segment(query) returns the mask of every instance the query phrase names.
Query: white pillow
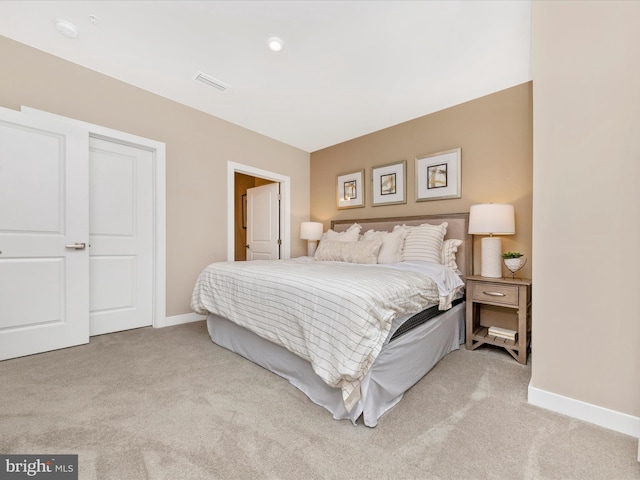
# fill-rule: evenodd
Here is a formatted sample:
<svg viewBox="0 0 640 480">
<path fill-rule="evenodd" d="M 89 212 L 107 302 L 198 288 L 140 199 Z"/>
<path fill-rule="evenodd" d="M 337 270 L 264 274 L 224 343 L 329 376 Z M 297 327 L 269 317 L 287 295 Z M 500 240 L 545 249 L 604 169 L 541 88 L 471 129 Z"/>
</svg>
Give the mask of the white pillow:
<svg viewBox="0 0 640 480">
<path fill-rule="evenodd" d="M 442 254 L 441 258 L 442 260 L 442 264 L 454 271 L 458 271 L 458 266 L 456 262 L 456 255 L 458 248 L 464 241 L 457 239 L 448 239 L 443 241 Z"/>
<path fill-rule="evenodd" d="M 403 226 L 408 230 L 405 240 L 403 250 L 403 261 L 426 261 L 439 264 L 442 264 L 442 251 L 443 241 L 448 224 L 446 221 L 439 225 L 423 224 L 416 227 L 409 227 Z"/>
<path fill-rule="evenodd" d="M 382 243 L 378 256 L 378 264 L 401 262 L 402 260 L 402 249 L 406 233 L 406 229 L 397 229 L 391 232 L 370 230 L 364 233 L 360 241 L 367 240 L 381 239 Z"/>
<path fill-rule="evenodd" d="M 326 240 L 321 242 L 314 256 L 314 260 L 319 261 L 336 261 L 366 264 L 373 264 L 377 263 L 378 253 L 382 244 L 380 239 L 349 242 Z"/>
<path fill-rule="evenodd" d="M 355 223 L 345 231 L 341 232 L 335 232 L 334 230 L 330 229 L 322 235 L 320 242 L 326 240 L 346 242 L 351 242 L 358 241 L 360 236 L 361 227 L 359 224 Z"/>
</svg>

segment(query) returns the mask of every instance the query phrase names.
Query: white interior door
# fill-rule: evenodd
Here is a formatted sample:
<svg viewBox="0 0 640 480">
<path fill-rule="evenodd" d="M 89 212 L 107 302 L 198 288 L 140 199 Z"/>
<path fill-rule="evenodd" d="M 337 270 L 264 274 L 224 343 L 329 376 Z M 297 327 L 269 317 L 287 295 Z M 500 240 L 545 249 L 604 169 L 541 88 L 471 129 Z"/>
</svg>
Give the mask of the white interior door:
<svg viewBox="0 0 640 480">
<path fill-rule="evenodd" d="M 274 183 L 247 189 L 247 260 L 268 260 L 279 259 L 280 241 L 280 226 L 279 183 Z"/>
<path fill-rule="evenodd" d="M 46 119 L 36 119 L 12 110 L 0 109 L 0 360 L 22 356 L 89 342 L 89 264 L 88 249 L 82 246 L 89 243 L 88 226 L 89 209 L 88 186 L 88 131 Z"/>
<path fill-rule="evenodd" d="M 153 153 L 148 150 L 103 139 L 91 138 L 89 150 L 90 200 L 90 334 L 95 335 L 152 325 L 153 315 Z"/>
</svg>

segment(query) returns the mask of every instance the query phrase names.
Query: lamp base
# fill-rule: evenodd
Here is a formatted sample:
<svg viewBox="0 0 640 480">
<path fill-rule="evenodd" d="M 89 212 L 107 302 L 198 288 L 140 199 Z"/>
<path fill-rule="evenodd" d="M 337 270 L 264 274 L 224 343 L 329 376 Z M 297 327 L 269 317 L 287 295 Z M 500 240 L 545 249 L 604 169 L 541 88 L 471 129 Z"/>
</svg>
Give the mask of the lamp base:
<svg viewBox="0 0 640 480">
<path fill-rule="evenodd" d="M 317 246 L 318 241 L 316 240 L 308 240 L 308 244 L 307 248 L 308 252 L 308 256 L 313 257 L 315 253 Z"/>
<path fill-rule="evenodd" d="M 481 276 L 492 278 L 502 278 L 502 252 L 501 239 L 494 237 L 483 237 L 481 243 Z"/>
</svg>

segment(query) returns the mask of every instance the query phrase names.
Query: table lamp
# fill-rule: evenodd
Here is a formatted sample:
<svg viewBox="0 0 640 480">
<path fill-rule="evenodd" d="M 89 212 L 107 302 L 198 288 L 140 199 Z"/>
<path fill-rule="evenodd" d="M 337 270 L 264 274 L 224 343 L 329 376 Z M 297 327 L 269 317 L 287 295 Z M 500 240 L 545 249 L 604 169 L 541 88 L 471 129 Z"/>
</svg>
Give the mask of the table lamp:
<svg viewBox="0 0 640 480">
<path fill-rule="evenodd" d="M 492 235 L 506 235 L 515 233 L 514 206 L 507 204 L 499 204 L 490 203 L 470 206 L 469 225 L 468 233 L 479 235 L 490 235 L 481 239 L 481 276 L 493 278 L 502 278 L 502 250 L 501 239 Z"/>
<path fill-rule="evenodd" d="M 317 241 L 322 237 L 323 231 L 323 224 L 318 222 L 301 222 L 301 231 L 300 238 L 308 240 L 308 256 L 314 256 L 317 245 Z"/>
</svg>

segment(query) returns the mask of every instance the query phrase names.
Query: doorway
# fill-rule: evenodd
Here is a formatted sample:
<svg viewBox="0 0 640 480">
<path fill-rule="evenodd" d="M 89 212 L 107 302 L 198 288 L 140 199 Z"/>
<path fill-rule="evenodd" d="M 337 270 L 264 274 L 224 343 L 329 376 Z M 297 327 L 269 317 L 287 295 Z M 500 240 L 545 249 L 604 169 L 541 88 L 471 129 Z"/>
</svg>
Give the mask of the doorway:
<svg viewBox="0 0 640 480">
<path fill-rule="evenodd" d="M 242 173 L 235 172 L 234 179 L 235 196 L 234 207 L 235 229 L 234 227 L 235 237 L 235 252 L 234 261 L 247 261 L 247 256 L 246 246 L 247 244 L 248 208 L 247 199 L 247 191 L 252 188 L 277 183 L 272 180 L 266 179 Z"/>
<path fill-rule="evenodd" d="M 281 259 L 290 259 L 290 177 L 265 170 L 229 161 L 227 165 L 227 261 L 236 261 L 236 228 L 242 230 L 242 194 L 236 193 L 236 174 L 240 174 L 269 182 L 276 182 L 280 184 L 280 219 Z M 243 242 L 243 247 L 247 244 Z"/>
<path fill-rule="evenodd" d="M 106 140 L 114 145 L 119 144 L 150 152 L 152 168 L 145 174 L 151 176 L 147 179 L 152 182 L 151 193 L 153 200 L 151 207 L 152 251 L 150 260 L 152 264 L 152 287 L 151 322 L 154 328 L 167 326 L 166 315 L 166 145 L 162 142 L 157 141 L 124 132 L 25 106 L 21 106 L 20 112 L 30 117 L 59 122 L 81 128 L 87 132 L 92 141 L 101 140 Z"/>
<path fill-rule="evenodd" d="M 9 153 L 3 157 L 6 185 L 2 188 L 4 204 L 16 206 L 0 218 L 0 237 L 4 246 L 0 272 L 0 285 L 14 289 L 2 288 L 3 299 L 0 317 L 5 319 L 0 338 L 2 360 L 87 343 L 90 335 L 138 327 L 140 322 L 149 325 L 165 318 L 164 181 L 164 144 L 44 112 L 23 107 L 21 112 L 2 109 L 3 148 Z M 144 230 L 146 236 L 142 244 L 129 248 L 127 242 L 131 236 L 139 243 L 138 230 Z M 146 217 L 139 222 L 140 211 L 128 208 L 137 205 L 143 208 Z M 107 320 L 94 318 L 108 312 L 111 317 Z M 136 303 L 144 303 L 147 308 L 143 312 Z"/>
</svg>

